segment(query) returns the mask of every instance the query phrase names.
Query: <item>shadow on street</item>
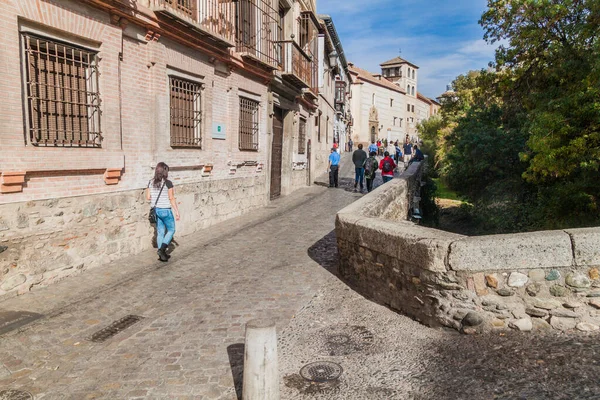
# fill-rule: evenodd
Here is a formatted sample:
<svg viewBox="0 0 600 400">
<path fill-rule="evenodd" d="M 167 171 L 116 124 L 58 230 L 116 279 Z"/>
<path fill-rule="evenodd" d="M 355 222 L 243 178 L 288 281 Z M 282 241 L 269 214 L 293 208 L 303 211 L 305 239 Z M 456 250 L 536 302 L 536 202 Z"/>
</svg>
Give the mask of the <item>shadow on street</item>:
<svg viewBox="0 0 600 400">
<path fill-rule="evenodd" d="M 237 399 L 240 400 L 242 399 L 243 376 L 244 363 L 244 359 L 245 345 L 242 343 L 237 343 L 228 346 L 227 349 L 228 356 L 234 383 L 236 394 Z"/>
</svg>

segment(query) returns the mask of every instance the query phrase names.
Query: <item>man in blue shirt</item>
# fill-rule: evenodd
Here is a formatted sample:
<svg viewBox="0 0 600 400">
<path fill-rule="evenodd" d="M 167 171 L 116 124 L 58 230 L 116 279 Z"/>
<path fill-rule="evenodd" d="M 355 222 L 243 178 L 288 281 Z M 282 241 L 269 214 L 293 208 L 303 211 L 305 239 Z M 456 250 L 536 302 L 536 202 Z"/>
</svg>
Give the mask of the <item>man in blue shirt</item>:
<svg viewBox="0 0 600 400">
<path fill-rule="evenodd" d="M 371 141 L 373 142 L 369 145 L 368 150 L 369 153 L 374 152 L 378 153 L 378 148 L 374 141 Z"/>
<path fill-rule="evenodd" d="M 329 187 L 338 187 L 338 175 L 339 171 L 340 155 L 335 148 L 331 148 L 331 153 L 329 157 L 328 169 L 329 175 L 329 183 L 330 181 Z"/>
</svg>

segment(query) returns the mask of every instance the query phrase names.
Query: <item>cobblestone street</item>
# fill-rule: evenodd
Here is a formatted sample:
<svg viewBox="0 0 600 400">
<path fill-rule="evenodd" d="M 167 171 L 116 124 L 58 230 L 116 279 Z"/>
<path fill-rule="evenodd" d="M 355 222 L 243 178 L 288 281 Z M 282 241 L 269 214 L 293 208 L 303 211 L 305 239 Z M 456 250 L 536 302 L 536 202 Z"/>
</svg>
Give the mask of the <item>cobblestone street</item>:
<svg viewBox="0 0 600 400">
<path fill-rule="evenodd" d="M 245 323 L 251 319 L 265 317 L 276 319 L 278 330 L 282 399 L 563 399 L 600 398 L 597 335 L 543 337 L 528 334 L 482 337 L 471 337 L 444 330 L 432 330 L 361 297 L 337 278 L 334 227 L 335 213 L 362 195 L 353 192 L 350 166 L 344 165 L 340 189 L 313 186 L 273 202 L 269 207 L 180 239 L 169 264 L 158 263 L 154 251 L 125 259 L 1 303 L 1 311 L 28 311 L 44 315 L 40 319 L 3 335 L 0 344 L 0 389 L 19 389 L 32 393 L 36 399 L 239 399 Z M 311 384 L 298 375 L 302 365 L 317 361 L 333 361 L 344 369 L 339 380 L 326 385 Z M 89 340 L 95 332 L 128 315 L 142 316 L 142 320 L 100 344 Z"/>
</svg>

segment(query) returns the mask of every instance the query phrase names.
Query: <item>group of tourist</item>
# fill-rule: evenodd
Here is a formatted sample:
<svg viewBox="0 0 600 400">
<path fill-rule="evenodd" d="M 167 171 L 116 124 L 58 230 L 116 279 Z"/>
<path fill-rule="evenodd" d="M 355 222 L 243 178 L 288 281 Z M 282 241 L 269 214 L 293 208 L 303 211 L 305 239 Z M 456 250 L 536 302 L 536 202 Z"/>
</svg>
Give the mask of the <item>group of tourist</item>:
<svg viewBox="0 0 600 400">
<path fill-rule="evenodd" d="M 173 184 L 168 178 L 169 167 L 165 163 L 161 162 L 156 165 L 154 177 L 147 185 L 146 196 L 152 207 L 150 214 L 150 219 L 156 226 L 158 254 L 160 261 L 166 262 L 170 258 L 167 249 L 173 238 L 175 231 L 175 220 L 181 219 L 175 197 Z M 358 149 L 353 152 L 352 159 L 355 169 L 355 179 L 354 188 L 356 192 L 359 185 L 361 194 L 364 190 L 364 181 L 366 181 L 367 191 L 370 192 L 373 188 L 373 182 L 376 176 L 376 171 L 380 169 L 384 184 L 393 178 L 395 169 L 402 158 L 406 167 L 410 162 L 423 160 L 423 153 L 419 150 L 417 145 L 412 145 L 407 137 L 406 142 L 403 147 L 404 153 L 399 149 L 398 142 L 388 144 L 391 149 L 384 151 L 382 160 L 377 160 L 378 145 L 373 141 L 368 149 L 369 154 L 363 150 L 363 145 L 359 144 Z M 340 156 L 336 145 L 331 150 L 328 167 L 330 187 L 338 187 Z M 352 149 L 352 144 L 350 140 L 348 149 Z"/>
<path fill-rule="evenodd" d="M 355 193 L 360 186 L 360 192 L 364 193 L 364 186 L 366 181 L 367 192 L 371 192 L 373 188 L 373 182 L 376 176 L 376 171 L 380 169 L 382 178 L 384 183 L 388 182 L 393 179 L 395 170 L 402 161 L 405 168 L 413 161 L 421 161 L 425 158 L 417 143 L 413 145 L 407 135 L 405 142 L 401 149 L 398 141 L 394 142 L 379 142 L 372 141 L 368 148 L 368 152 L 364 152 L 362 144 L 358 144 L 358 149 L 353 152 L 352 157 L 352 161 L 355 167 L 355 178 L 354 187 Z M 338 181 L 340 156 L 336 149 L 332 147 L 329 159 L 328 169 L 329 175 L 329 187 L 338 187 Z M 353 145 L 351 138 L 348 143 L 348 148 L 351 152 Z M 377 158 L 378 154 L 384 155 L 378 162 Z M 388 145 L 384 148 L 382 145 Z"/>
</svg>

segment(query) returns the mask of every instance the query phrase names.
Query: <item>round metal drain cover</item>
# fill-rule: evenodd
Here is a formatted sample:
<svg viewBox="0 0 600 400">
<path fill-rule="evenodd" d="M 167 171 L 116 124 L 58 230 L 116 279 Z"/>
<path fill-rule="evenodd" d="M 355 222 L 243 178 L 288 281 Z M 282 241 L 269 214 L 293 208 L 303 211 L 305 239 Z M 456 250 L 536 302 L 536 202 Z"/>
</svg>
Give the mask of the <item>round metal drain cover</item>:
<svg viewBox="0 0 600 400">
<path fill-rule="evenodd" d="M 32 400 L 33 396 L 28 392 L 19 390 L 9 389 L 8 390 L 4 390 L 0 391 L 0 400 Z"/>
<path fill-rule="evenodd" d="M 300 375 L 305 379 L 309 381 L 316 382 L 326 382 L 331 381 L 337 379 L 341 375 L 343 371 L 342 367 L 338 364 L 332 362 L 323 361 L 319 362 L 316 362 L 305 365 L 300 371 Z"/>
</svg>

